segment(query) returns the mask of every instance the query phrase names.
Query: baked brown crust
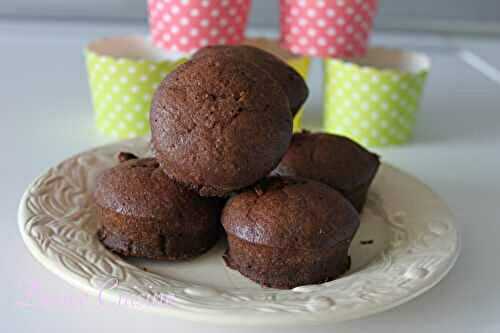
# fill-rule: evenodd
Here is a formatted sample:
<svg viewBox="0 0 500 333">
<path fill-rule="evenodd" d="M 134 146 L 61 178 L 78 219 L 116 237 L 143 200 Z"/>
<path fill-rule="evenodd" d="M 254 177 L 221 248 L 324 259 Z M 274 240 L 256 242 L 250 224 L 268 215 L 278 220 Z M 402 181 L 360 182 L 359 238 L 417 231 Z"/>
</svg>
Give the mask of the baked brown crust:
<svg viewBox="0 0 500 333">
<path fill-rule="evenodd" d="M 298 249 L 288 247 L 284 249 L 268 246 L 253 244 L 228 234 L 228 242 L 231 246 L 224 256 L 225 263 L 231 268 L 239 271 L 242 275 L 263 286 L 281 289 L 290 289 L 302 285 L 322 283 L 336 279 L 350 269 L 350 259 L 348 252 L 350 241 L 344 241 L 331 248 L 318 250 Z"/>
<path fill-rule="evenodd" d="M 107 248 L 121 255 L 144 257 L 154 259 L 177 260 L 190 258 L 206 251 L 214 245 L 219 235 L 219 219 L 221 207 L 220 199 L 213 198 L 203 198 L 167 177 L 162 171 L 154 158 L 136 159 L 120 154 L 120 164 L 103 172 L 98 178 L 94 198 L 99 228 L 98 237 Z"/>
<path fill-rule="evenodd" d="M 257 47 L 249 45 L 216 45 L 214 46 L 208 46 L 201 49 L 193 55 L 193 58 L 202 57 L 212 55 L 219 57 L 223 56 L 227 56 L 253 63 L 268 72 L 281 86 L 289 100 L 291 112 L 294 116 L 305 102 L 309 94 L 309 90 L 305 81 L 299 73 L 285 62 L 276 56 Z"/>
<path fill-rule="evenodd" d="M 174 261 L 177 260 L 184 260 L 196 257 L 208 251 L 216 242 L 219 236 L 218 229 L 215 225 L 203 230 L 192 232 L 176 228 L 172 228 L 168 231 L 143 233 L 131 231 L 122 226 L 131 225 L 146 225 L 150 229 L 156 225 L 161 225 L 164 221 L 158 221 L 121 215 L 113 211 L 98 206 L 97 211 L 98 220 L 100 224 L 97 235 L 99 239 L 105 247 L 118 254 L 128 257 L 141 257 L 150 259 Z"/>
<path fill-rule="evenodd" d="M 277 175 L 299 177 L 316 180 L 329 185 L 340 191 L 360 212 L 365 203 L 368 190 L 380 166 L 379 156 L 370 152 L 360 145 L 346 137 L 323 133 L 310 133 L 306 131 L 294 134 L 291 144 L 282 160 L 272 174 Z"/>
<path fill-rule="evenodd" d="M 348 249 L 354 235 L 359 226 L 359 215 L 350 203 L 339 193 L 327 185 L 311 180 L 276 177 L 270 177 L 252 189 L 232 197 L 223 209 L 222 224 L 228 236 L 228 249 L 225 260 L 230 267 L 239 270 L 242 274 L 263 285 L 279 288 L 292 288 L 299 285 L 317 283 L 333 279 L 341 275 L 349 268 Z"/>
<path fill-rule="evenodd" d="M 156 157 L 164 170 L 171 178 L 189 186 L 204 196 L 226 196 L 231 192 L 252 184 L 268 174 L 279 162 L 286 151 L 292 137 L 292 119 L 287 98 L 279 85 L 269 74 L 252 63 L 227 57 L 204 56 L 184 63 L 166 77 L 157 90 L 153 100 L 150 118 L 152 133 L 152 143 Z"/>
</svg>

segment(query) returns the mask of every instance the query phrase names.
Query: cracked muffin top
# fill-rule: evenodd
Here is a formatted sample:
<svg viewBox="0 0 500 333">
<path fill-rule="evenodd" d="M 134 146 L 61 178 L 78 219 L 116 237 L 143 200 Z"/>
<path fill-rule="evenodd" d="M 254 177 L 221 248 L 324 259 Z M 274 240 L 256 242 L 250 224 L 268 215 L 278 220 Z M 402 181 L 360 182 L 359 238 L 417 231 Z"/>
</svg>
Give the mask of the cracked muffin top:
<svg viewBox="0 0 500 333">
<path fill-rule="evenodd" d="M 164 79 L 158 88 L 153 99 L 150 116 L 152 135 L 152 145 L 157 159 L 164 171 L 172 178 L 191 187 L 203 196 L 225 196 L 232 192 L 252 184 L 265 176 L 278 164 L 289 145 L 292 134 L 292 119 L 288 99 L 277 81 L 265 71 L 253 63 L 231 57 L 206 55 L 189 61 L 179 66 Z"/>
<path fill-rule="evenodd" d="M 339 242 L 351 240 L 360 224 L 359 215 L 352 205 L 338 192 L 329 186 L 316 181 L 283 177 L 269 177 L 258 184 L 253 188 L 231 198 L 225 206 L 222 215 L 222 224 L 227 233 L 254 244 L 260 244 L 280 248 L 316 249 L 333 247 Z"/>
</svg>

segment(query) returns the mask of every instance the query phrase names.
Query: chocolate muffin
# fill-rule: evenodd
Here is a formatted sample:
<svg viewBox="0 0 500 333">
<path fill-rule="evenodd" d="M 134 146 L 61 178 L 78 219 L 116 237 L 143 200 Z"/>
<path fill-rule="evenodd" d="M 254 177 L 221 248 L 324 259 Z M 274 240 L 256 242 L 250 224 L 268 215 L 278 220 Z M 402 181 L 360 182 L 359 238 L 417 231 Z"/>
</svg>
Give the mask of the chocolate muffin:
<svg viewBox="0 0 500 333">
<path fill-rule="evenodd" d="M 263 50 L 263 49 L 248 45 L 217 45 L 205 47 L 201 49 L 193 55 L 193 59 L 210 55 L 218 57 L 227 56 L 253 63 L 269 73 L 281 86 L 289 100 L 290 108 L 294 116 L 297 113 L 306 100 L 309 94 L 308 88 L 304 80 L 301 75 L 284 61 L 272 54 Z"/>
<path fill-rule="evenodd" d="M 222 223 L 228 237 L 228 249 L 224 257 L 227 265 L 252 280 L 264 286 L 283 289 L 289 289 L 300 285 L 321 283 L 337 278 L 348 270 L 350 266 L 348 250 L 353 237 L 360 224 L 359 215 L 350 203 L 339 192 L 324 184 L 311 180 L 275 177 L 270 177 L 252 189 L 232 197 L 223 209 Z"/>
<path fill-rule="evenodd" d="M 98 178 L 94 197 L 99 227 L 97 235 L 100 241 L 110 250 L 124 256 L 140 257 L 165 260 L 179 260 L 191 258 L 204 253 L 214 245 L 218 237 L 220 212 L 222 208 L 221 202 L 217 199 L 203 198 L 173 181 L 165 175 L 154 158 L 139 159 L 131 154 L 120 154 L 121 164 L 103 172 Z"/>
<path fill-rule="evenodd" d="M 310 133 L 305 131 L 293 135 L 291 144 L 287 152 L 273 174 L 278 175 L 300 177 L 316 180 L 328 184 L 343 194 L 360 213 L 365 203 L 368 190 L 375 176 L 380 165 L 379 157 L 348 138 L 337 135 L 322 133 Z"/>
<path fill-rule="evenodd" d="M 218 57 L 207 55 L 184 63 L 166 77 L 157 90 L 153 99 L 150 117 L 152 133 L 152 143 L 155 155 L 164 171 L 173 179 L 189 186 L 203 196 L 226 196 L 231 192 L 250 185 L 265 176 L 275 168 L 288 148 L 292 134 L 292 119 L 287 98 L 280 86 L 268 73 L 252 63 L 229 57 Z"/>
</svg>

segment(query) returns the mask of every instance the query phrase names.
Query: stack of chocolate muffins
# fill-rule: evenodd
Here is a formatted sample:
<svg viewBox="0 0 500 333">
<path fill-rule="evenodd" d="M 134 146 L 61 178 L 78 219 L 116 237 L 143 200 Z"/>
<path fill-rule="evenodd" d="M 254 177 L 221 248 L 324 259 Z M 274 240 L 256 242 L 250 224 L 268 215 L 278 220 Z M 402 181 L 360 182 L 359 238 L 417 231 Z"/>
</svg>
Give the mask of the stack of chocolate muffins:
<svg viewBox="0 0 500 333">
<path fill-rule="evenodd" d="M 154 158 L 140 158 L 124 152 L 119 155 L 119 164 L 100 175 L 94 195 L 99 225 L 98 237 L 107 248 L 121 255 L 164 260 L 181 260 L 195 257 L 209 250 L 225 229 L 229 246 L 224 257 L 226 264 L 261 285 L 277 288 L 293 288 L 300 285 L 320 283 L 334 279 L 346 272 L 350 267 L 349 246 L 360 223 L 359 215 L 365 202 L 368 189 L 379 167 L 379 158 L 347 138 L 327 134 L 299 133 L 292 136 L 292 119 L 308 97 L 308 88 L 299 74 L 284 62 L 269 53 L 250 46 L 215 46 L 201 49 L 187 62 L 168 75 L 159 86 L 153 100 L 150 117 Z"/>
</svg>

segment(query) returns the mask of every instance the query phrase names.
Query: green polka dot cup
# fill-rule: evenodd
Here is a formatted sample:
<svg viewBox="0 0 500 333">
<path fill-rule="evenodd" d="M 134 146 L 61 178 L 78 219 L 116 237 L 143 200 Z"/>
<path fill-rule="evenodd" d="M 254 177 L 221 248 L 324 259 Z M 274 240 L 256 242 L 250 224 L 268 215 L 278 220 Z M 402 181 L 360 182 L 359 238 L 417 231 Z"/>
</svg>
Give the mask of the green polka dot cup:
<svg viewBox="0 0 500 333">
<path fill-rule="evenodd" d="M 325 131 L 346 136 L 366 146 L 382 146 L 402 144 L 407 142 L 411 139 L 421 98 L 427 75 L 430 69 L 430 59 L 423 54 L 380 48 L 371 48 L 364 57 L 347 62 L 337 59 L 331 59 L 325 60 L 324 65 L 325 92 L 324 97 L 324 125 Z"/>
<path fill-rule="evenodd" d="M 176 55 L 177 59 L 167 59 L 165 53 L 153 46 L 146 38 L 131 36 L 100 39 L 90 44 L 85 51 L 86 64 L 95 114 L 96 127 L 105 134 L 117 138 L 131 138 L 148 134 L 150 129 L 149 122 L 149 114 L 153 93 L 163 78 L 179 64 L 185 60 Z"/>
</svg>

